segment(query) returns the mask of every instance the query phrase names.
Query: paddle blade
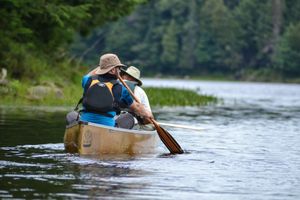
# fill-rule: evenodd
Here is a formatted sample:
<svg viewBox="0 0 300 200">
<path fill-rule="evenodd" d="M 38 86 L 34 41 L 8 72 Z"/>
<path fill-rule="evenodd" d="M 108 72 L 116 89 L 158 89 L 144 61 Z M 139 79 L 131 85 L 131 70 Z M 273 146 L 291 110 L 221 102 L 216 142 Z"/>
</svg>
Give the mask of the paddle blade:
<svg viewBox="0 0 300 200">
<path fill-rule="evenodd" d="M 156 123 L 153 123 L 155 127 L 160 138 L 167 148 L 169 149 L 170 153 L 175 154 L 180 154 L 184 153 L 184 152 L 180 146 L 176 141 L 171 135 L 171 134 L 161 127 Z"/>
</svg>

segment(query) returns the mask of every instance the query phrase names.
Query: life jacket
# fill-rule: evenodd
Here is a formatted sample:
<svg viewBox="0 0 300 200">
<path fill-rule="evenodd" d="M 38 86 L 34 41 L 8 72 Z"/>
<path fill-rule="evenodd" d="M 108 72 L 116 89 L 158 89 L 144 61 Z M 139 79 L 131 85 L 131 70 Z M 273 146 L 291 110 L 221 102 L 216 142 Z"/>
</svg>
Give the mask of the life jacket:
<svg viewBox="0 0 300 200">
<path fill-rule="evenodd" d="M 84 108 L 83 111 L 95 113 L 103 115 L 110 117 L 114 117 L 112 115 L 107 112 L 114 111 L 115 111 L 117 106 L 114 100 L 114 96 L 112 90 L 113 86 L 118 83 L 116 82 L 118 81 L 114 80 L 107 82 L 102 82 L 97 75 L 91 77 L 91 81 L 86 83 L 85 89 L 83 95 L 83 96 L 79 101 L 75 109 L 78 109 L 78 106 L 81 102 Z"/>
</svg>

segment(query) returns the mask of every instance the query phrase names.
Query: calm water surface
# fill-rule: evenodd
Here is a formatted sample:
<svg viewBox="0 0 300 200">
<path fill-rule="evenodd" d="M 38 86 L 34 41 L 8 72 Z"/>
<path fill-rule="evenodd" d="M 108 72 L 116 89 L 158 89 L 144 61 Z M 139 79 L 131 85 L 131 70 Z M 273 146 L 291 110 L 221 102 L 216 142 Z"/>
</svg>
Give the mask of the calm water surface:
<svg viewBox="0 0 300 200">
<path fill-rule="evenodd" d="M 47 198 L 54 199 L 80 199 L 84 198 L 97 199 L 229 199 L 273 199 L 296 200 L 300 199 L 300 85 L 282 84 L 214 82 L 146 79 L 145 86 L 170 86 L 179 85 L 196 90 L 201 93 L 213 95 L 223 99 L 219 104 L 200 107 L 170 108 L 153 108 L 157 121 L 181 124 L 207 128 L 203 131 L 197 131 L 174 128 L 167 128 L 185 150 L 186 154 L 178 155 L 167 155 L 167 150 L 161 143 L 156 154 L 140 156 L 96 157 L 82 157 L 65 153 L 62 141 L 64 132 L 64 115 L 70 108 L 25 107 L 21 108 L 0 108 L 0 199 L 12 198 L 41 199 Z"/>
</svg>

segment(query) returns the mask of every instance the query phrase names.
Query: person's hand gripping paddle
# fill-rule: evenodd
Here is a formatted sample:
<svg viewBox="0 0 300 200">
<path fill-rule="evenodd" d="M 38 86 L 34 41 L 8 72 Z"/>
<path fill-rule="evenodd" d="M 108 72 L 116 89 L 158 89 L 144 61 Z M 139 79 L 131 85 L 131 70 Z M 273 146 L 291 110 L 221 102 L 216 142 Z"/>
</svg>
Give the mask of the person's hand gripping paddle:
<svg viewBox="0 0 300 200">
<path fill-rule="evenodd" d="M 162 141 L 169 150 L 171 154 L 181 154 L 184 152 L 180 146 L 176 141 L 171 135 L 171 134 L 160 126 L 154 119 L 150 118 L 150 120 L 153 124 L 154 125 L 159 136 Z M 121 82 L 127 89 L 136 102 L 140 103 L 140 102 L 122 78 L 118 74 L 118 78 Z"/>
</svg>

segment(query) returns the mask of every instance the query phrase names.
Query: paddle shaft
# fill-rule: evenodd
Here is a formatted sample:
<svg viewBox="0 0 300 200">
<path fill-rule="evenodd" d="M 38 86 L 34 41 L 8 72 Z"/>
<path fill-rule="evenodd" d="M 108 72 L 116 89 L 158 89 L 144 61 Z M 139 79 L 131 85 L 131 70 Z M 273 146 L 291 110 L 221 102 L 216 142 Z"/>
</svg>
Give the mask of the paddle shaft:
<svg viewBox="0 0 300 200">
<path fill-rule="evenodd" d="M 172 127 L 181 128 L 194 130 L 201 131 L 206 130 L 205 128 L 193 127 L 194 126 L 185 125 L 175 124 L 160 122 L 158 122 L 159 124 L 160 125 Z"/>
<path fill-rule="evenodd" d="M 168 126 L 180 128 L 183 128 L 197 130 L 203 130 L 205 129 L 195 127 L 180 125 L 173 124 L 167 123 L 163 123 L 159 122 L 159 123 L 157 122 L 153 119 L 151 119 L 152 123 L 154 120 L 156 124 L 158 124 Z M 125 82 L 121 77 L 118 77 L 119 79 L 122 83 L 127 89 L 136 102 L 140 103 L 139 99 L 137 99 L 137 98 Z"/>
<path fill-rule="evenodd" d="M 161 127 L 159 125 L 153 118 L 150 118 L 151 121 L 155 127 L 159 136 L 162 141 L 166 146 L 172 154 L 179 154 L 183 153 L 183 151 L 180 146 L 173 137 L 172 137 L 170 133 L 169 133 Z M 122 78 L 118 74 L 118 78 L 121 82 L 126 88 L 129 92 L 136 102 L 140 103 L 140 102 L 128 86 Z"/>
</svg>

